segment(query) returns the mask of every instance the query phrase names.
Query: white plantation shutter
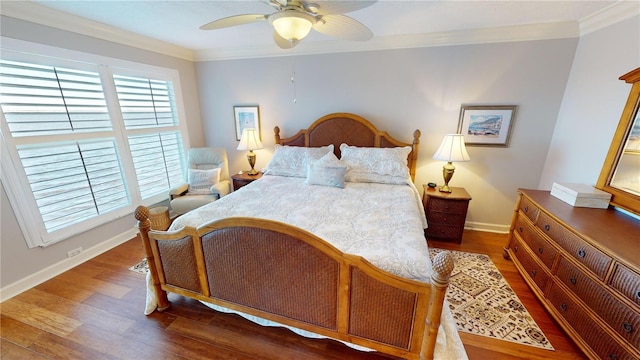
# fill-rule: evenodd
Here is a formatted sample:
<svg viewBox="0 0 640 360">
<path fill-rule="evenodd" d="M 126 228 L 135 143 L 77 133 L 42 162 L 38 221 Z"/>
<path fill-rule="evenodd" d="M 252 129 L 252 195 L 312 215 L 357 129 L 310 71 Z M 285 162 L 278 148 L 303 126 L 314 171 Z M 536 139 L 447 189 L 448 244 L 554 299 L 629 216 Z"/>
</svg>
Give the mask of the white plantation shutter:
<svg viewBox="0 0 640 360">
<path fill-rule="evenodd" d="M 114 75 L 114 81 L 122 115 L 127 132 L 130 149 L 142 198 L 146 199 L 160 193 L 166 193 L 169 188 L 184 182 L 183 176 L 184 170 L 182 137 L 178 127 L 178 123 L 173 86 L 171 82 L 151 79 Z"/>
<path fill-rule="evenodd" d="M 42 65 L 49 59 L 37 57 L 39 64 L 5 59 L 3 52 L 0 62 L 0 93 L 3 182 L 7 187 L 10 200 L 30 247 L 47 245 L 130 213 L 136 203 L 150 205 L 167 197 L 169 188 L 183 181 L 184 157 L 182 134 L 172 81 L 141 77 L 110 75 L 110 67 L 65 61 L 71 65 L 64 67 Z M 105 94 L 116 94 L 117 101 L 107 101 Z"/>
</svg>

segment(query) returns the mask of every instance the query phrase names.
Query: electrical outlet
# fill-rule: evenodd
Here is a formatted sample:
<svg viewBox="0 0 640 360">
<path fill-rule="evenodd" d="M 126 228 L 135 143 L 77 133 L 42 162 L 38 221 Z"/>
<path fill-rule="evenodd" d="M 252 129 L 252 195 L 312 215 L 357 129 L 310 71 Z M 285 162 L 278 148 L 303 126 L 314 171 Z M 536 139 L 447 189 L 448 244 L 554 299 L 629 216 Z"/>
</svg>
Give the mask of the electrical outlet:
<svg viewBox="0 0 640 360">
<path fill-rule="evenodd" d="M 82 253 L 83 249 L 84 248 L 81 247 L 74 249 L 67 252 L 68 258 L 74 257 Z"/>
</svg>

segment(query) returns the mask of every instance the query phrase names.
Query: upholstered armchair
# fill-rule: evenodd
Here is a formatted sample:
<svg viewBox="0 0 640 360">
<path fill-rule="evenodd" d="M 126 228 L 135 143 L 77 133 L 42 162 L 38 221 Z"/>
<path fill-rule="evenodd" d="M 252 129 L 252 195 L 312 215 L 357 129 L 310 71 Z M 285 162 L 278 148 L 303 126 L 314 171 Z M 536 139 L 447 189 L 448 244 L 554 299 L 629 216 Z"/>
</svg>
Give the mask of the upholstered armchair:
<svg viewBox="0 0 640 360">
<path fill-rule="evenodd" d="M 188 153 L 188 182 L 175 187 L 170 190 L 170 206 L 175 214 L 179 215 L 204 205 L 210 203 L 231 192 L 231 184 L 228 167 L 228 160 L 225 148 L 191 148 Z"/>
</svg>

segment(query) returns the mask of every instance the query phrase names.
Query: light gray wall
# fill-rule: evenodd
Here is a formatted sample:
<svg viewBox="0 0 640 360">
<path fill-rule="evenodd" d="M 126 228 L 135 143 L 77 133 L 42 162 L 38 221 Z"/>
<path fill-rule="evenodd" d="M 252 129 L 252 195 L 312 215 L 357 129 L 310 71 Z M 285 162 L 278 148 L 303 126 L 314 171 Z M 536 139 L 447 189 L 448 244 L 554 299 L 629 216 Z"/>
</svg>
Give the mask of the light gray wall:
<svg viewBox="0 0 640 360">
<path fill-rule="evenodd" d="M 0 20 L 1 25 L 0 32 L 2 36 L 94 54 L 154 65 L 178 70 L 184 97 L 185 110 L 189 123 L 189 135 L 193 146 L 203 145 L 200 116 L 200 108 L 193 63 L 159 54 L 89 37 L 2 16 Z M 133 228 L 136 223 L 132 214 L 61 242 L 45 248 L 28 248 L 6 195 L 4 186 L 2 186 L 0 201 L 1 208 L 0 225 L 0 287 L 4 287 L 66 259 L 68 251 L 81 246 L 86 250 Z"/>
<path fill-rule="evenodd" d="M 540 189 L 550 189 L 554 182 L 575 182 L 595 185 L 632 85 L 618 79 L 622 75 L 640 66 L 640 17 L 636 17 L 630 19 L 584 36 L 580 40 L 565 93 L 542 176 L 539 185 Z"/>
<path fill-rule="evenodd" d="M 538 185 L 577 45 L 577 39 L 564 39 L 493 44 L 438 47 L 398 50 L 256 59 L 202 62 L 197 63 L 196 70 L 201 98 L 205 141 L 208 145 L 226 147 L 231 157 L 230 170 L 234 172 L 248 168 L 244 154 L 234 150 L 237 144 L 234 133 L 233 105 L 259 104 L 265 149 L 257 151 L 257 168 L 265 166 L 274 148 L 273 129 L 276 124 L 281 127 L 283 136 L 290 136 L 323 115 L 334 112 L 352 112 L 367 118 L 379 128 L 402 140 L 409 141 L 414 130 L 419 128 L 422 132 L 416 181 L 418 187 L 430 181 L 443 183 L 441 171 L 443 163 L 431 159 L 444 134 L 456 132 L 461 104 L 502 104 L 519 106 L 513 129 L 510 147 L 468 147 L 471 162 L 454 164 L 457 169 L 450 185 L 465 187 L 472 197 L 467 222 L 480 227 L 508 230 L 516 195 L 516 189 L 520 187 L 534 188 Z M 296 74 L 295 103 L 293 86 L 290 80 L 293 68 Z"/>
</svg>

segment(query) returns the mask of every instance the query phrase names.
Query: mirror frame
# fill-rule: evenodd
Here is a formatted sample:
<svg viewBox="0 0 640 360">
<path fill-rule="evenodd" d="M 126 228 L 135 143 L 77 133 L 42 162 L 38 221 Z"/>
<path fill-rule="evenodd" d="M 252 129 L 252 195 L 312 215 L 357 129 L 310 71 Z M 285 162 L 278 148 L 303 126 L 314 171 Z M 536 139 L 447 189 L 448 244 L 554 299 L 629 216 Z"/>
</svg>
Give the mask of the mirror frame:
<svg viewBox="0 0 640 360">
<path fill-rule="evenodd" d="M 618 78 L 628 83 L 633 84 L 620 120 L 601 171 L 596 187 L 613 195 L 609 204 L 626 210 L 640 216 L 640 196 L 633 194 L 611 186 L 610 184 L 623 151 L 633 123 L 640 106 L 640 67 Z"/>
</svg>

